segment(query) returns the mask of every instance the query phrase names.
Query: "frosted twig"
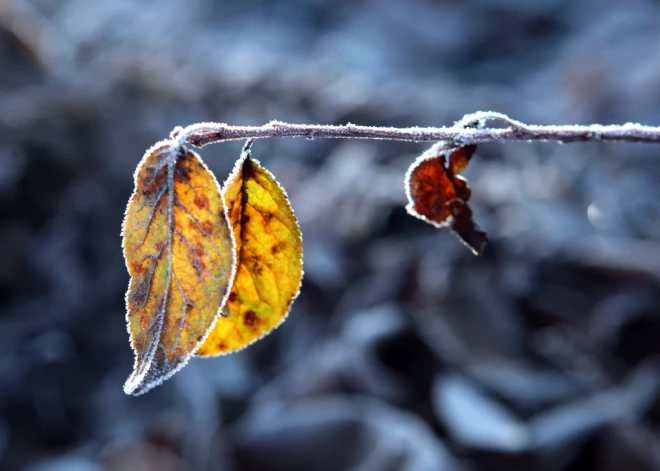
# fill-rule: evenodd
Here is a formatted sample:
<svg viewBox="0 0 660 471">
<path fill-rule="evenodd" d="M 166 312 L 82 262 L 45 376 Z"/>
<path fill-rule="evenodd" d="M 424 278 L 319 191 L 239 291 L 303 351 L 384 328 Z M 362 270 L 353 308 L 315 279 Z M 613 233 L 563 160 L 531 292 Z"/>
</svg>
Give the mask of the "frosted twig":
<svg viewBox="0 0 660 471">
<path fill-rule="evenodd" d="M 597 142 L 660 143 L 660 127 L 642 125 L 637 123 L 628 123 L 621 125 L 528 125 L 500 113 L 480 111 L 467 115 L 450 127 L 420 127 L 402 128 L 361 126 L 349 123 L 345 125 L 319 125 L 293 124 L 276 121 L 260 126 L 234 126 L 223 123 L 199 123 L 184 128 L 178 127 L 173 130 L 171 137 L 200 147 L 208 144 L 236 140 L 278 137 L 339 138 L 374 139 L 425 142 L 446 141 L 453 144 L 462 145 L 490 142 L 537 141 L 572 142 Z M 502 121 L 506 127 L 487 127 L 488 121 Z"/>
</svg>

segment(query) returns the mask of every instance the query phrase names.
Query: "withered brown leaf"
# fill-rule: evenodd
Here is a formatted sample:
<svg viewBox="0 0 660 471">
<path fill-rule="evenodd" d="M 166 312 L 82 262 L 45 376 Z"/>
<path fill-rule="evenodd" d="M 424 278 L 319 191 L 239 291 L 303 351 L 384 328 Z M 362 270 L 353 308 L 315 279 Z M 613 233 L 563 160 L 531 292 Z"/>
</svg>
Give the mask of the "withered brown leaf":
<svg viewBox="0 0 660 471">
<path fill-rule="evenodd" d="M 469 145 L 451 149 L 436 145 L 419 157 L 408 169 L 405 182 L 409 203 L 406 208 L 409 213 L 437 227 L 448 226 L 475 255 L 481 254 L 488 240 L 486 233 L 480 230 L 473 219 L 473 213 L 468 203 L 471 193 L 467 180 L 457 174 L 465 169 L 476 150 L 476 145 Z"/>
</svg>

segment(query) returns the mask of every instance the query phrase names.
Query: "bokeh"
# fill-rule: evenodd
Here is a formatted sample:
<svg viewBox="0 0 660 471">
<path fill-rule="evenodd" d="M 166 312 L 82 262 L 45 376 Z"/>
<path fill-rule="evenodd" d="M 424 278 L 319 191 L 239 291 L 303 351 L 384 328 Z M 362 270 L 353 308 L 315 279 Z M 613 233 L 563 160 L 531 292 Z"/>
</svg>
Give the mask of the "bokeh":
<svg viewBox="0 0 660 471">
<path fill-rule="evenodd" d="M 124 294 L 129 280 L 121 252 L 120 228 L 135 168 L 145 149 L 168 135 L 174 126 L 206 121 L 259 125 L 274 119 L 299 123 L 444 126 L 475 110 L 495 110 L 534 124 L 660 123 L 660 4 L 654 0 L 241 0 L 1 0 L 0 5 L 0 469 L 11 471 L 183 470 L 272 471 L 660 470 L 660 374 L 655 357 L 660 349 L 660 145 L 523 143 L 481 145 L 466 174 L 472 187 L 475 218 L 492 240 L 481 257 L 474 257 L 448 230 L 438 230 L 406 214 L 403 175 L 424 145 L 394 142 L 275 139 L 256 142 L 253 152 L 287 189 L 303 230 L 306 278 L 288 320 L 270 336 L 239 353 L 210 360 L 196 359 L 161 386 L 136 399 L 121 391 L 133 363 L 125 321 Z M 209 145 L 200 152 L 220 182 L 228 175 L 242 143 Z"/>
</svg>

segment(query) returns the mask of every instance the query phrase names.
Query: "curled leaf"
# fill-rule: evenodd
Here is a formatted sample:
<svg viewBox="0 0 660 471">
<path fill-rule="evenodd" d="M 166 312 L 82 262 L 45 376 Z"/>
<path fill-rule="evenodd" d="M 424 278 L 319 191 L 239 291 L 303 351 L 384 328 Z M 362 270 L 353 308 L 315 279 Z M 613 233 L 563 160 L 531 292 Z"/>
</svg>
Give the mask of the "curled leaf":
<svg viewBox="0 0 660 471">
<path fill-rule="evenodd" d="M 162 141 L 147 151 L 135 173 L 135 190 L 129 201 L 122 230 L 124 255 L 131 279 L 126 297 L 128 329 L 135 354 L 134 370 L 124 385 L 126 394 L 138 395 L 156 386 L 182 368 L 204 339 L 216 320 L 227 298 L 234 273 L 234 245 L 218 183 L 196 153 L 174 145 L 171 141 Z"/>
<path fill-rule="evenodd" d="M 450 153 L 448 166 L 446 154 L 447 150 L 441 146 L 435 146 L 418 158 L 410 167 L 406 175 L 406 191 L 409 202 L 406 208 L 409 213 L 437 227 L 449 225 L 452 230 L 467 247 L 476 255 L 481 254 L 488 239 L 486 233 L 480 230 L 473 219 L 473 214 L 468 202 L 472 193 L 466 180 L 456 174 L 464 171 L 476 149 L 475 145 L 457 147 Z"/>
<path fill-rule="evenodd" d="M 284 321 L 299 290 L 303 274 L 301 233 L 285 192 L 272 175 L 250 156 L 250 140 L 246 145 L 232 173 L 225 184 L 223 194 L 235 240 L 237 253 L 236 274 L 223 317 L 219 318 L 214 328 L 197 352 L 198 356 L 215 356 L 239 350 L 252 343 L 269 333 Z"/>
<path fill-rule="evenodd" d="M 453 174 L 457 175 L 464 171 L 468 165 L 472 157 L 476 151 L 477 146 L 473 144 L 474 145 L 470 145 L 459 147 L 453 151 L 450 155 L 450 169 Z"/>
</svg>

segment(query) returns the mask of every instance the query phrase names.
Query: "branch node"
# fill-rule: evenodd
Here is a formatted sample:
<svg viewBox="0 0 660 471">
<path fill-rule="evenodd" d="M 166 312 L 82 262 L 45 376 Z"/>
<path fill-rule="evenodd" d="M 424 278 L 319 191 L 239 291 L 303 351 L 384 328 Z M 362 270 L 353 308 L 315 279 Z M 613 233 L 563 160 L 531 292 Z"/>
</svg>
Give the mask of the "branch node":
<svg viewBox="0 0 660 471">
<path fill-rule="evenodd" d="M 177 126 L 173 128 L 173 129 L 170 133 L 169 138 L 172 140 L 174 140 L 181 136 L 184 131 L 184 128 L 180 126 Z"/>
</svg>

